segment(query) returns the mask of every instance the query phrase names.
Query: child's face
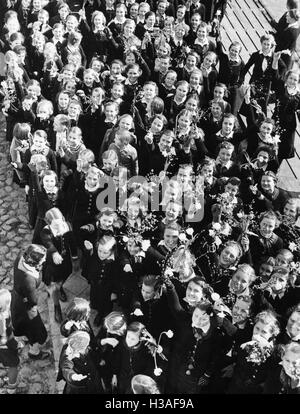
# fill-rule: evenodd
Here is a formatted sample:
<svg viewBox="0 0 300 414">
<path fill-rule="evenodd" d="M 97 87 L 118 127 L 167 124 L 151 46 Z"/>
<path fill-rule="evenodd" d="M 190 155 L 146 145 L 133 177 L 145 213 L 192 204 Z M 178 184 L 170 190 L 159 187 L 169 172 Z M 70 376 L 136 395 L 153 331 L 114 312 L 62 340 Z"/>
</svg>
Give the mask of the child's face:
<svg viewBox="0 0 300 414">
<path fill-rule="evenodd" d="M 160 45 L 157 52 L 157 56 L 161 57 L 165 57 L 169 56 L 169 52 L 168 48 L 164 45 L 162 45 L 164 44 Z"/>
<path fill-rule="evenodd" d="M 262 124 L 260 128 L 260 132 L 263 137 L 264 138 L 268 136 L 270 136 L 270 133 L 271 135 L 273 129 L 273 125 L 269 123 L 262 123 Z"/>
<path fill-rule="evenodd" d="M 41 107 L 38 112 L 37 115 L 37 117 L 43 120 L 49 119 L 50 118 L 50 114 L 48 109 L 46 108 Z"/>
<path fill-rule="evenodd" d="M 130 348 L 134 347 L 139 344 L 140 340 L 139 338 L 139 334 L 135 332 L 129 331 L 128 331 L 126 335 L 126 336 L 125 340 L 128 347 Z"/>
<path fill-rule="evenodd" d="M 288 268 L 289 264 L 289 259 L 283 254 L 279 253 L 279 255 L 278 253 L 275 259 L 275 265 L 278 266 L 284 267 Z"/>
<path fill-rule="evenodd" d="M 269 40 L 264 40 L 262 43 L 262 48 L 263 52 L 267 53 L 270 52 L 270 51 L 272 47 L 272 42 Z"/>
<path fill-rule="evenodd" d="M 119 126 L 121 130 L 125 130 L 129 131 L 132 127 L 132 119 L 128 117 L 125 117 L 121 119 L 119 123 Z"/>
<path fill-rule="evenodd" d="M 157 6 L 157 12 L 162 15 L 165 13 L 166 9 L 167 6 L 165 2 L 160 2 Z"/>
<path fill-rule="evenodd" d="M 224 98 L 224 89 L 222 87 L 216 86 L 214 89 L 214 99 L 221 100 Z"/>
<path fill-rule="evenodd" d="M 61 27 L 55 27 L 57 28 L 53 29 L 54 38 L 56 39 L 60 39 L 62 37 L 63 33 L 63 31 Z"/>
<path fill-rule="evenodd" d="M 232 118 L 224 118 L 222 125 L 222 131 L 224 135 L 228 135 L 232 133 L 233 132 L 235 120 Z"/>
<path fill-rule="evenodd" d="M 135 67 L 130 69 L 129 70 L 127 74 L 127 77 L 129 81 L 129 82 L 134 83 L 138 80 L 140 73 L 139 75 L 139 71 L 138 68 Z"/>
<path fill-rule="evenodd" d="M 43 185 L 45 189 L 47 192 L 51 190 L 53 190 L 56 185 L 56 179 L 54 175 L 47 175 L 43 177 Z"/>
<path fill-rule="evenodd" d="M 98 256 L 100 260 L 106 260 L 111 254 L 111 250 L 103 245 L 100 244 L 98 247 Z"/>
<path fill-rule="evenodd" d="M 32 4 L 34 9 L 36 10 L 40 10 L 42 7 L 42 1 L 40 0 L 33 0 Z"/>
<path fill-rule="evenodd" d="M 170 61 L 169 58 L 160 58 L 159 61 L 160 71 L 163 73 L 165 73 L 168 69 L 170 65 Z"/>
<path fill-rule="evenodd" d="M 68 95 L 66 94 L 60 94 L 58 98 L 58 104 L 61 109 L 67 109 L 70 99 Z"/>
<path fill-rule="evenodd" d="M 181 116 L 180 118 L 179 116 L 178 122 L 178 126 L 183 129 L 185 129 L 189 127 L 191 122 L 189 117 L 187 116 Z"/>
<path fill-rule="evenodd" d="M 115 107 L 116 106 L 110 105 L 106 107 L 104 113 L 105 111 L 105 115 L 107 119 L 107 120 L 111 120 L 111 121 L 115 119 L 117 115 L 117 111 Z"/>
<path fill-rule="evenodd" d="M 182 39 L 184 37 L 185 33 L 185 29 L 179 26 L 179 27 L 176 28 L 175 32 L 176 36 L 178 39 Z"/>
<path fill-rule="evenodd" d="M 109 159 L 104 159 L 103 162 L 103 167 L 105 170 L 110 172 L 111 171 L 116 167 L 117 161 Z"/>
<path fill-rule="evenodd" d="M 61 8 L 60 8 L 58 12 L 62 20 L 65 20 L 67 17 L 69 13 L 68 9 L 67 7 L 63 7 Z"/>
<path fill-rule="evenodd" d="M 280 274 L 273 274 L 270 281 L 270 284 L 273 292 L 277 294 L 284 292 L 287 286 L 287 282 L 288 282 L 287 276 L 284 276 Z"/>
<path fill-rule="evenodd" d="M 98 175 L 91 172 L 86 175 L 86 182 L 87 186 L 93 189 L 94 188 L 98 186 L 99 180 Z"/>
<path fill-rule="evenodd" d="M 95 26 L 95 28 L 97 28 L 98 29 L 103 27 L 103 20 L 101 16 L 97 15 L 97 17 L 96 15 L 93 21 Z"/>
<path fill-rule="evenodd" d="M 120 85 L 114 85 L 111 91 L 112 96 L 114 99 L 118 99 L 122 97 L 123 95 L 123 91 L 124 93 L 123 87 Z"/>
<path fill-rule="evenodd" d="M 65 69 L 63 72 L 63 75 L 64 79 L 72 79 L 74 74 L 73 75 L 73 71 L 69 69 Z"/>
<path fill-rule="evenodd" d="M 195 309 L 192 315 L 192 326 L 194 326 L 198 328 L 202 328 L 208 325 L 210 321 L 210 317 L 205 311 L 198 308 L 195 308 Z"/>
<path fill-rule="evenodd" d="M 250 314 L 250 303 L 240 299 L 237 299 L 232 309 L 232 318 L 233 324 L 241 324 L 245 322 L 249 316 Z"/>
<path fill-rule="evenodd" d="M 78 25 L 78 22 L 76 18 L 74 17 L 76 16 L 70 16 L 67 18 L 66 25 L 66 30 L 67 28 L 68 32 L 72 32 L 75 31 Z"/>
<path fill-rule="evenodd" d="M 94 80 L 94 78 L 92 74 L 88 73 L 86 73 L 83 78 L 85 85 L 89 87 L 92 87 Z"/>
<path fill-rule="evenodd" d="M 71 103 L 68 108 L 68 114 L 71 118 L 75 119 L 79 116 L 80 112 L 80 108 L 76 105 Z"/>
<path fill-rule="evenodd" d="M 272 329 L 270 325 L 265 323 L 264 322 L 259 320 L 255 325 L 253 330 L 253 334 L 252 339 L 259 336 L 260 337 L 261 337 L 268 341 L 272 336 Z"/>
<path fill-rule="evenodd" d="M 46 24 L 48 21 L 48 19 L 46 15 L 42 13 L 39 13 L 38 16 L 38 21 L 42 23 L 42 24 Z"/>
<path fill-rule="evenodd" d="M 198 103 L 195 99 L 191 98 L 186 102 L 186 109 L 192 112 L 193 113 L 195 113 L 197 111 L 198 107 Z"/>
<path fill-rule="evenodd" d="M 211 112 L 214 118 L 219 119 L 221 118 L 222 114 L 222 110 L 220 106 L 214 103 L 213 103 L 211 107 Z"/>
<path fill-rule="evenodd" d="M 164 233 L 164 241 L 167 247 L 168 247 L 171 249 L 172 249 L 176 246 L 178 242 L 179 234 L 177 230 L 167 229 L 166 229 Z"/>
<path fill-rule="evenodd" d="M 206 39 L 207 35 L 207 30 L 204 28 L 199 28 L 197 32 L 197 37 L 200 41 L 204 41 Z"/>
<path fill-rule="evenodd" d="M 120 65 L 116 63 L 113 63 L 111 66 L 111 74 L 114 76 L 121 74 L 121 70 L 122 70 Z"/>
<path fill-rule="evenodd" d="M 236 261 L 238 257 L 238 252 L 236 247 L 234 246 L 227 246 L 221 251 L 219 260 L 220 264 L 226 267 L 228 267 L 234 264 Z"/>
<path fill-rule="evenodd" d="M 260 266 L 259 271 L 259 275 L 261 278 L 263 282 L 267 282 L 270 278 L 273 270 L 273 266 L 269 264 L 265 263 L 264 263 Z"/>
<path fill-rule="evenodd" d="M 246 290 L 250 283 L 250 280 L 249 275 L 244 272 L 240 270 L 238 270 L 232 277 L 230 284 L 231 288 L 235 294 L 239 295 L 243 293 Z"/>
<path fill-rule="evenodd" d="M 293 312 L 289 318 L 287 323 L 287 327 L 286 329 L 287 331 L 290 335 L 292 339 L 297 337 L 300 333 L 300 313 L 298 312 Z"/>
<path fill-rule="evenodd" d="M 124 27 L 124 35 L 125 37 L 129 37 L 133 35 L 135 28 L 135 27 L 134 23 L 127 23 Z"/>
<path fill-rule="evenodd" d="M 151 128 L 152 133 L 156 134 L 162 131 L 163 127 L 163 121 L 157 118 L 156 118 L 152 121 Z"/>
<path fill-rule="evenodd" d="M 125 11 L 123 7 L 122 8 L 118 8 L 116 11 L 116 16 L 117 20 L 122 21 L 125 17 Z"/>
<path fill-rule="evenodd" d="M 94 60 L 92 63 L 91 67 L 95 72 L 100 73 L 101 69 L 101 62 L 97 60 Z"/>
<path fill-rule="evenodd" d="M 186 61 L 186 65 L 191 71 L 194 68 L 196 68 L 196 65 L 197 61 L 195 56 L 190 55 L 190 56 L 187 57 Z"/>
<path fill-rule="evenodd" d="M 185 14 L 185 10 L 183 9 L 178 9 L 176 15 L 176 16 L 178 20 L 182 20 L 184 18 Z"/>
<path fill-rule="evenodd" d="M 184 100 L 186 98 L 188 91 L 188 87 L 185 86 L 185 85 L 181 85 L 177 87 L 176 92 L 176 96 L 177 96 L 179 100 Z"/>
<path fill-rule="evenodd" d="M 27 90 L 28 95 L 34 100 L 36 100 L 38 96 L 38 92 L 37 88 L 32 85 L 28 87 Z"/>
<path fill-rule="evenodd" d="M 136 18 L 138 14 L 138 6 L 139 8 L 138 4 L 135 4 L 131 6 L 130 10 L 130 14 L 131 18 L 136 19 Z"/>
<path fill-rule="evenodd" d="M 214 172 L 213 166 L 209 165 L 204 165 L 202 169 L 201 170 L 201 175 L 205 177 L 205 178 L 209 178 L 213 176 L 213 172 Z"/>
<path fill-rule="evenodd" d="M 191 26 L 194 31 L 199 25 L 200 23 L 200 16 L 196 15 L 194 16 L 192 16 L 191 21 Z"/>
<path fill-rule="evenodd" d="M 136 62 L 136 59 L 134 54 L 132 53 L 130 53 L 126 55 L 125 61 L 126 65 L 133 64 L 137 63 Z"/>
<path fill-rule="evenodd" d="M 97 91 L 93 91 L 92 94 L 91 99 L 94 104 L 99 106 L 101 104 L 102 100 L 102 94 Z"/>
<path fill-rule="evenodd" d="M 228 183 L 225 187 L 225 192 L 229 194 L 231 197 L 235 197 L 238 193 L 239 189 L 239 187 L 230 183 Z"/>
<path fill-rule="evenodd" d="M 154 26 L 155 22 L 155 17 L 152 15 L 151 15 L 146 19 L 145 23 L 146 21 L 147 27 L 149 27 L 150 28 Z"/>
<path fill-rule="evenodd" d="M 108 215 L 104 214 L 100 217 L 99 221 L 101 229 L 106 230 L 111 228 L 113 224 L 114 220 L 114 217 L 112 215 Z"/>
<path fill-rule="evenodd" d="M 223 148 L 219 150 L 219 155 L 218 155 L 221 162 L 225 164 L 229 161 L 230 161 L 232 154 L 232 150 L 227 149 Z"/>
<path fill-rule="evenodd" d="M 190 77 L 190 84 L 192 88 L 198 87 L 202 82 L 202 78 L 200 74 L 198 73 L 192 73 Z"/>
<path fill-rule="evenodd" d="M 262 236 L 266 238 L 270 238 L 271 237 L 276 226 L 275 220 L 270 218 L 263 218 L 261 222 L 260 223 L 260 232 Z"/>
<path fill-rule="evenodd" d="M 154 86 L 152 85 L 145 85 L 144 88 L 144 95 L 147 100 L 149 100 L 153 99 L 156 95 L 156 91 Z"/>
<path fill-rule="evenodd" d="M 173 203 L 170 203 L 166 208 L 165 216 L 169 221 L 173 221 L 177 219 L 179 215 L 180 210 L 178 205 Z"/>
<path fill-rule="evenodd" d="M 160 139 L 160 146 L 163 151 L 166 150 L 170 149 L 172 145 L 173 141 L 172 137 L 166 136 L 167 135 L 162 135 Z"/>
<path fill-rule="evenodd" d="M 144 301 L 147 301 L 153 299 L 155 295 L 155 291 L 153 286 L 148 286 L 143 283 L 142 286 L 141 291 Z"/>
<path fill-rule="evenodd" d="M 229 56 L 230 60 L 237 60 L 239 58 L 240 48 L 237 46 L 231 46 L 231 48 L 229 50 Z"/>
<path fill-rule="evenodd" d="M 275 183 L 273 178 L 269 176 L 263 176 L 261 180 L 261 186 L 264 191 L 271 194 L 274 192 L 275 188 Z"/>
<path fill-rule="evenodd" d="M 45 148 L 46 144 L 46 142 L 44 138 L 40 136 L 33 136 L 33 140 L 32 138 L 33 144 L 38 150 L 41 149 Z"/>
<path fill-rule="evenodd" d="M 259 161 L 260 165 L 267 165 L 269 161 L 269 155 L 268 153 L 264 151 L 260 151 L 258 154 L 257 159 Z"/>
<path fill-rule="evenodd" d="M 127 249 L 130 255 L 133 256 L 137 255 L 140 251 L 140 247 L 134 242 L 133 241 L 129 241 L 127 244 Z"/>
<path fill-rule="evenodd" d="M 203 66 L 206 68 L 210 68 L 215 62 L 215 60 L 213 56 L 209 54 L 210 55 L 205 56 L 203 60 Z"/>
<path fill-rule="evenodd" d="M 67 140 L 70 147 L 71 148 L 77 148 L 81 141 L 81 138 L 79 134 L 73 131 L 72 130 L 69 134 L 68 138 Z"/>
<path fill-rule="evenodd" d="M 291 72 L 293 73 L 290 73 L 288 77 L 286 82 L 288 87 L 292 88 L 296 88 L 299 82 L 299 75 L 296 75 L 298 74 Z"/>
<path fill-rule="evenodd" d="M 300 363 L 299 352 L 293 352 L 292 350 L 287 350 L 282 358 L 282 363 L 285 373 L 291 378 L 297 381 L 298 383 L 300 376 Z"/>
<path fill-rule="evenodd" d="M 285 217 L 286 217 L 292 222 L 296 221 L 297 217 L 297 206 L 293 203 L 287 203 L 284 208 L 283 213 Z"/>
<path fill-rule="evenodd" d="M 70 82 L 69 82 L 65 84 L 65 89 L 71 96 L 75 94 L 76 88 L 75 84 Z"/>
<path fill-rule="evenodd" d="M 165 78 L 165 83 L 168 88 L 170 88 L 175 85 L 176 79 L 177 77 L 175 73 L 174 74 L 172 73 L 168 73 Z"/>
</svg>

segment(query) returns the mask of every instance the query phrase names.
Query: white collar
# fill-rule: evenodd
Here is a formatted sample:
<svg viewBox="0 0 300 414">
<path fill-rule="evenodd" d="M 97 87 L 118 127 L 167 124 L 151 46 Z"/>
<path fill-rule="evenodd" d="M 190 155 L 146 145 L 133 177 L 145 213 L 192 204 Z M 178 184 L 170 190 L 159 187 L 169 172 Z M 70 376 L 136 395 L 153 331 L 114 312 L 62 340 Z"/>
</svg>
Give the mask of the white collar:
<svg viewBox="0 0 300 414">
<path fill-rule="evenodd" d="M 294 88 L 289 88 L 286 84 L 286 87 L 288 94 L 292 96 L 296 95 L 299 91 L 298 87 Z"/>
<path fill-rule="evenodd" d="M 220 157 L 217 157 L 216 162 L 217 165 L 221 165 L 221 167 L 226 167 L 224 168 L 228 169 L 233 165 L 233 161 L 229 160 L 226 164 L 223 164 L 219 158 Z"/>
<path fill-rule="evenodd" d="M 296 22 L 292 23 L 291 23 L 286 27 L 289 28 L 295 28 L 293 27 L 298 28 L 299 26 L 299 24 L 297 20 Z"/>
<path fill-rule="evenodd" d="M 49 226 L 48 226 L 52 233 L 54 237 L 61 236 L 62 236 L 69 231 L 69 228 L 66 222 L 65 221 L 62 229 L 62 232 L 60 233 L 58 233 L 58 231 L 53 229 L 50 224 Z"/>
<path fill-rule="evenodd" d="M 263 53 L 262 49 L 260 52 L 259 50 L 259 54 L 264 56 L 265 57 L 272 57 L 273 55 L 273 51 L 270 51 L 267 55 Z"/>
<path fill-rule="evenodd" d="M 225 138 L 227 140 L 233 138 L 234 131 L 233 130 L 230 134 L 226 136 L 222 134 L 222 129 L 216 133 L 217 136 Z"/>
<path fill-rule="evenodd" d="M 207 39 L 204 40 L 206 41 L 202 42 L 197 38 L 194 43 L 195 44 L 202 46 L 202 47 L 206 45 L 209 45 L 209 40 Z"/>
<path fill-rule="evenodd" d="M 28 274 L 38 280 L 40 275 L 36 268 L 33 267 L 25 263 L 24 259 L 22 256 L 19 261 L 18 268 L 19 269 L 24 271 Z"/>
</svg>

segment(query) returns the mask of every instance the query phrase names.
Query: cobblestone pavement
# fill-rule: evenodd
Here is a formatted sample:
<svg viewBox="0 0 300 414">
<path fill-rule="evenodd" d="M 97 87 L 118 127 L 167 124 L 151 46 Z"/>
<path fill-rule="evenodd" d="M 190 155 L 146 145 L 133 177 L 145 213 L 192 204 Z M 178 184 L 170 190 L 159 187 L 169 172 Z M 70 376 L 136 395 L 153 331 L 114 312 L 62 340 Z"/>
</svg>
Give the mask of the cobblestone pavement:
<svg viewBox="0 0 300 414">
<path fill-rule="evenodd" d="M 32 233 L 27 224 L 27 206 L 24 189 L 20 189 L 18 185 L 12 182 L 12 170 L 8 160 L 9 146 L 5 139 L 5 121 L 2 113 L 0 116 L 0 264 L 0 287 L 5 288 L 12 289 L 13 272 L 13 263 L 20 249 L 30 243 L 32 238 Z M 18 387 L 17 392 L 24 394 L 44 394 L 55 393 L 55 381 L 56 377 L 54 361 L 54 356 L 49 359 L 41 361 L 33 361 L 27 357 L 28 345 L 25 346 L 20 353 L 21 364 L 19 368 Z M 41 286 L 38 306 L 48 332 L 49 330 L 49 316 L 47 294 L 44 288 Z M 50 335 L 44 349 L 52 349 L 52 339 Z M 5 368 L 0 366 L 0 378 L 6 377 L 7 372 Z M 0 395 L 5 390 L 0 388 Z"/>
</svg>

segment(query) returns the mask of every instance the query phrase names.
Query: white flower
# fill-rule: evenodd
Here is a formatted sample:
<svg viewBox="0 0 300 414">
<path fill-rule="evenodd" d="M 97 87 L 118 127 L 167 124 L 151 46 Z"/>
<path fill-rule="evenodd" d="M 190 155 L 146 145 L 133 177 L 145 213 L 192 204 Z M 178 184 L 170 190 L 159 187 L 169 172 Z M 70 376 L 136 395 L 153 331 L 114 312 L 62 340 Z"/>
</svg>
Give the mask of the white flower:
<svg viewBox="0 0 300 414">
<path fill-rule="evenodd" d="M 186 234 L 185 233 L 181 233 L 180 235 L 179 233 L 179 240 L 182 241 L 186 241 L 187 239 Z"/>
<path fill-rule="evenodd" d="M 209 236 L 214 237 L 215 237 L 216 234 L 214 230 L 209 230 Z"/>
<path fill-rule="evenodd" d="M 279 135 L 275 135 L 273 138 L 273 143 L 275 144 L 279 144 L 277 143 L 281 142 L 280 137 Z"/>
<path fill-rule="evenodd" d="M 123 240 L 126 244 L 128 242 L 129 238 L 127 236 L 123 236 Z"/>
<path fill-rule="evenodd" d="M 217 236 L 216 236 L 215 240 L 215 244 L 216 244 L 218 248 L 222 243 L 221 239 Z"/>
<path fill-rule="evenodd" d="M 213 294 L 212 292 L 211 299 L 215 302 L 217 301 L 220 300 L 220 295 L 218 293 L 214 292 Z"/>
<path fill-rule="evenodd" d="M 231 228 L 227 222 L 224 224 L 224 226 L 222 230 L 222 234 L 226 236 L 228 236 L 231 232 Z"/>
<path fill-rule="evenodd" d="M 170 276 L 168 277 L 173 276 L 173 272 L 171 268 L 167 268 L 165 271 L 165 276 Z"/>
<path fill-rule="evenodd" d="M 289 244 L 289 248 L 291 251 L 295 251 L 297 248 L 297 244 L 293 242 L 290 242 Z"/>
<path fill-rule="evenodd" d="M 143 240 L 141 244 L 141 247 L 144 252 L 148 250 L 151 244 L 149 240 Z"/>
<path fill-rule="evenodd" d="M 237 216 L 240 220 L 244 215 L 242 212 L 238 212 L 237 215 Z M 254 187 L 253 185 L 252 187 Z"/>
<path fill-rule="evenodd" d="M 174 335 L 173 331 L 172 330 L 168 330 L 166 333 L 166 334 L 169 339 L 173 337 Z"/>
<path fill-rule="evenodd" d="M 212 228 L 216 230 L 216 231 L 220 231 L 221 229 L 221 224 L 217 222 L 215 223 L 213 223 Z"/>
<path fill-rule="evenodd" d="M 160 368 L 155 368 L 154 373 L 155 376 L 160 376 L 162 373 L 162 369 Z"/>
<path fill-rule="evenodd" d="M 143 316 L 143 311 L 142 313 L 141 309 L 138 309 L 138 308 L 134 310 L 133 314 L 136 316 Z"/>
<path fill-rule="evenodd" d="M 161 345 L 158 345 L 156 353 L 157 352 L 159 354 L 161 354 L 163 351 L 163 347 L 162 349 Z"/>
<path fill-rule="evenodd" d="M 187 235 L 192 236 L 194 232 L 194 229 L 193 228 L 189 228 L 186 230 L 186 234 L 189 234 Z"/>
</svg>

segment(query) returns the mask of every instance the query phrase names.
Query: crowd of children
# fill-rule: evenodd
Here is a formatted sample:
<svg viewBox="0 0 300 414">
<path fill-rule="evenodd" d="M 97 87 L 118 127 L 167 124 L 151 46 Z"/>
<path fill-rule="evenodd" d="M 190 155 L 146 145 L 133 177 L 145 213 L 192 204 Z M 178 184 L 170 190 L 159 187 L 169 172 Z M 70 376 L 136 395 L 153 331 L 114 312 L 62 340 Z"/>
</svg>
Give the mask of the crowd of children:
<svg viewBox="0 0 300 414">
<path fill-rule="evenodd" d="M 64 380 L 66 394 L 152 393 L 199 394 L 261 394 L 300 393 L 300 200 L 277 186 L 277 174 L 282 161 L 294 157 L 294 145 L 300 102 L 299 71 L 294 63 L 296 41 L 300 31 L 300 11 L 296 0 L 287 0 L 287 10 L 278 23 L 273 21 L 274 33 L 261 33 L 261 49 L 251 54 L 247 63 L 241 57 L 242 44 L 235 40 L 226 52 L 221 24 L 228 0 L 76 0 L 8 0 L 0 3 L 1 107 L 6 119 L 6 138 L 10 143 L 10 157 L 15 182 L 25 191 L 28 203 L 28 222 L 33 231 L 32 244 L 24 247 L 15 261 L 13 290 L 0 289 L 0 361 L 9 368 L 7 393 L 16 392 L 19 360 L 17 336 L 27 337 L 29 345 L 28 358 L 37 359 L 50 358 L 43 347 L 48 335 L 38 310 L 38 286 L 42 281 L 53 300 L 55 318 L 66 341 L 61 351 L 57 381 Z M 68 298 L 63 286 L 70 274 L 80 270 L 90 285 L 90 301 L 80 297 Z M 60 302 L 68 302 L 67 311 L 62 313 Z M 98 312 L 91 324 L 91 309 Z"/>
</svg>

